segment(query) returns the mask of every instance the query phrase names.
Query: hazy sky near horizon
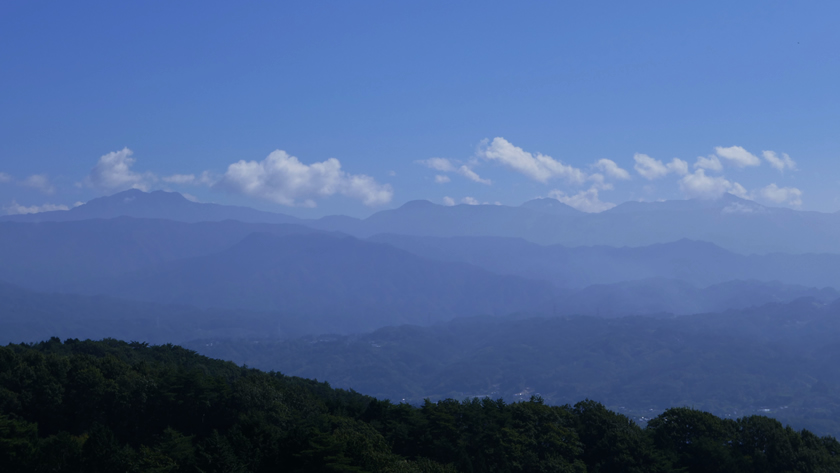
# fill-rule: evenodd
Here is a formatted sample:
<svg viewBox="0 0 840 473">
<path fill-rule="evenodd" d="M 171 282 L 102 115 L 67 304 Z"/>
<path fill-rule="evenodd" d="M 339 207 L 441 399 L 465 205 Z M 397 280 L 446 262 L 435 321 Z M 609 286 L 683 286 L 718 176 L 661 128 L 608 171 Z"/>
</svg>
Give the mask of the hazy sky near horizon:
<svg viewBox="0 0 840 473">
<path fill-rule="evenodd" d="M 171 2 L 65 2 L 9 1 L 0 3 L 0 214 L 61 208 L 131 187 L 180 191 L 203 201 L 245 205 L 307 217 L 339 213 L 361 216 L 419 198 L 441 203 L 500 203 L 514 206 L 538 196 L 553 196 L 585 211 L 599 211 L 624 201 L 714 197 L 728 191 L 765 204 L 823 211 L 840 211 L 840 6 L 835 2 Z"/>
</svg>

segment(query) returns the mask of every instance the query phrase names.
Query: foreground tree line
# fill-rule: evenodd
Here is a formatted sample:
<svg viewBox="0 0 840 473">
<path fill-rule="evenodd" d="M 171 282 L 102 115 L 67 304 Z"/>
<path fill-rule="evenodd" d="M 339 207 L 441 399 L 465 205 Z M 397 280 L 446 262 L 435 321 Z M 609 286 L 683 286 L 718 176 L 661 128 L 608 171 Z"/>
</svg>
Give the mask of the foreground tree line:
<svg viewBox="0 0 840 473">
<path fill-rule="evenodd" d="M 111 340 L 97 341 L 53 340 L 37 344 L 0 346 L 0 463 L 2 471 L 167 472 L 551 472 L 840 472 L 840 444 L 833 437 L 819 437 L 805 430 L 797 432 L 770 418 L 755 416 L 732 420 L 687 408 L 671 408 L 650 422 L 646 429 L 590 400 L 571 406 L 549 406 L 538 398 L 513 404 L 487 399 L 429 401 L 419 407 L 382 401 L 350 391 L 332 389 L 328 384 L 240 367 L 232 363 L 207 358 L 175 345 L 155 346 Z"/>
</svg>

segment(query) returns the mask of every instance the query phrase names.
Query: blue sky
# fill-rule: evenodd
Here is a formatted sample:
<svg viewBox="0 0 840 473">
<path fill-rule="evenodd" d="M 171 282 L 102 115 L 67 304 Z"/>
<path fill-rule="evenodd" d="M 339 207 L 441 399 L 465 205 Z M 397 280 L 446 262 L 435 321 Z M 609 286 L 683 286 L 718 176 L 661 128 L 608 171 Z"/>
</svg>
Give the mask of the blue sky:
<svg viewBox="0 0 840 473">
<path fill-rule="evenodd" d="M 176 190 L 202 201 L 245 205 L 307 217 L 339 213 L 362 216 L 412 200 L 518 204 L 537 196 L 553 196 L 585 210 L 597 211 L 628 200 L 710 198 L 728 191 L 768 204 L 822 211 L 840 211 L 840 28 L 840 4 L 833 2 L 284 2 L 237 4 L 246 2 L 6 2 L 0 3 L 0 214 L 67 206 L 129 187 Z"/>
</svg>

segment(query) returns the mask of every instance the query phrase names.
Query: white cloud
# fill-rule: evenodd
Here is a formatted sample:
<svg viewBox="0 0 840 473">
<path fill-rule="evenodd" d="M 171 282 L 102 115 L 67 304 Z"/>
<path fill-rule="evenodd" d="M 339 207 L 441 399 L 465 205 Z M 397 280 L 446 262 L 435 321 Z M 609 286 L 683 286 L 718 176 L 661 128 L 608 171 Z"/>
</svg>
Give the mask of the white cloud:
<svg viewBox="0 0 840 473">
<path fill-rule="evenodd" d="M 703 169 L 711 171 L 722 171 L 723 166 L 718 157 L 714 155 L 711 155 L 707 157 L 699 156 L 696 163 L 694 165 L 694 169 Z"/>
<path fill-rule="evenodd" d="M 779 204 L 782 203 L 786 203 L 793 206 L 800 206 L 802 203 L 802 191 L 796 188 L 790 187 L 779 187 L 774 183 L 756 191 L 757 196 L 767 201 Z"/>
<path fill-rule="evenodd" d="M 600 170 L 608 176 L 612 178 L 623 180 L 630 180 L 630 173 L 624 169 L 620 168 L 614 161 L 607 159 L 601 159 L 592 166 Z"/>
<path fill-rule="evenodd" d="M 463 176 L 475 182 L 476 182 L 488 185 L 492 184 L 491 180 L 482 178 L 470 168 L 465 165 L 462 165 L 457 172 Z"/>
<path fill-rule="evenodd" d="M 312 207 L 316 205 L 313 199 L 326 197 L 337 194 L 360 200 L 366 205 L 373 206 L 389 202 L 394 194 L 391 185 L 377 183 L 372 177 L 365 175 L 352 175 L 344 172 L 338 159 L 333 158 L 307 165 L 282 150 L 276 150 L 262 161 L 241 161 L 231 164 L 222 178 L 216 185 L 220 188 L 231 191 L 289 206 L 301 205 Z"/>
<path fill-rule="evenodd" d="M 193 174 L 177 174 L 163 177 L 160 179 L 166 183 L 188 185 L 204 185 L 211 186 L 218 180 L 213 177 L 209 171 L 205 171 L 197 176 Z"/>
<path fill-rule="evenodd" d="M 3 207 L 8 215 L 29 214 L 51 211 L 62 210 L 69 210 L 69 207 L 65 205 L 59 205 L 46 203 L 40 206 L 24 206 L 19 204 L 13 200 L 11 205 Z"/>
<path fill-rule="evenodd" d="M 447 206 L 453 206 L 456 204 L 455 203 L 454 199 L 448 196 L 444 196 L 442 200 L 444 205 Z"/>
<path fill-rule="evenodd" d="M 726 193 L 730 193 L 743 198 L 748 198 L 746 190 L 740 184 L 731 182 L 722 176 L 711 177 L 706 175 L 704 169 L 697 169 L 693 174 L 689 174 L 683 177 L 679 182 L 680 189 L 688 198 L 715 199 L 721 197 Z"/>
<path fill-rule="evenodd" d="M 45 194 L 49 195 L 55 193 L 55 187 L 50 183 L 49 179 L 46 175 L 40 174 L 28 176 L 23 182 L 19 183 L 24 186 L 36 189 Z"/>
<path fill-rule="evenodd" d="M 548 196 L 556 199 L 576 209 L 584 212 L 593 213 L 601 212 L 615 207 L 614 203 L 600 201 L 599 196 L 599 190 L 594 186 L 589 189 L 570 196 L 560 190 L 553 190 L 549 192 Z"/>
<path fill-rule="evenodd" d="M 447 183 L 451 181 L 451 180 L 448 176 L 444 175 L 436 175 L 435 178 L 435 182 L 439 184 Z"/>
<path fill-rule="evenodd" d="M 762 153 L 765 160 L 769 162 L 772 167 L 782 172 L 786 169 L 792 170 L 796 170 L 796 163 L 792 160 L 788 154 L 782 152 L 782 156 L 780 157 L 773 151 L 766 150 Z"/>
<path fill-rule="evenodd" d="M 6 183 L 11 182 L 12 179 L 11 176 L 5 173 L 0 172 L 0 183 Z"/>
<path fill-rule="evenodd" d="M 481 178 L 473 169 L 466 165 L 457 166 L 448 159 L 435 157 L 427 159 L 415 161 L 418 163 L 437 171 L 446 172 L 451 172 L 459 174 L 475 182 L 489 185 L 492 184 L 491 180 Z M 442 183 L 436 179 L 436 183 Z M 449 182 L 448 180 L 443 182 Z"/>
<path fill-rule="evenodd" d="M 684 175 L 688 173 L 688 163 L 677 158 L 673 158 L 671 162 L 666 164 L 647 155 L 639 153 L 634 154 L 635 163 L 634 168 L 641 176 L 649 180 L 653 180 L 664 177 L 672 172 L 680 175 Z"/>
<path fill-rule="evenodd" d="M 496 137 L 487 145 L 485 141 L 477 152 L 478 156 L 487 160 L 499 162 L 535 180 L 543 183 L 553 178 L 563 178 L 573 183 L 580 184 L 584 183 L 587 177 L 585 173 L 579 169 L 572 167 L 554 159 L 549 156 L 538 153 L 534 155 L 514 145 L 501 137 Z"/>
<path fill-rule="evenodd" d="M 715 147 L 715 151 L 718 156 L 729 161 L 737 167 L 758 166 L 760 165 L 760 161 L 758 157 L 750 153 L 742 147 L 738 146 L 732 146 L 730 147 Z"/>
<path fill-rule="evenodd" d="M 425 160 L 419 160 L 415 162 L 422 164 L 432 169 L 443 172 L 453 172 L 457 169 L 448 159 L 444 158 L 433 157 Z"/>
<path fill-rule="evenodd" d="M 478 200 L 472 197 L 469 196 L 465 197 L 461 200 L 461 203 L 469 205 L 478 205 L 480 204 Z"/>
<path fill-rule="evenodd" d="M 595 173 L 588 176 L 587 180 L 594 182 L 593 186 L 601 190 L 609 190 L 613 189 L 613 184 L 605 182 L 605 177 L 599 173 Z"/>
<path fill-rule="evenodd" d="M 136 173 L 130 169 L 136 161 L 132 156 L 133 152 L 129 148 L 124 149 L 101 156 L 98 162 L 85 179 L 84 184 L 89 187 L 102 191 L 120 191 L 133 188 L 147 191 L 156 178 L 152 173 Z"/>
</svg>

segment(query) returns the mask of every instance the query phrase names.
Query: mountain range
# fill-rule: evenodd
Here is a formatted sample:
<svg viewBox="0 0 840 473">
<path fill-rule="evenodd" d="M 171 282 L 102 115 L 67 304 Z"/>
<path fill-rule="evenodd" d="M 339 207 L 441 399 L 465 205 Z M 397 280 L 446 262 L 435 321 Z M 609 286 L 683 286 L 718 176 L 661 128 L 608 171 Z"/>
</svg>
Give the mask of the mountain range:
<svg viewBox="0 0 840 473">
<path fill-rule="evenodd" d="M 493 314 L 593 315 L 608 317 L 716 312 L 808 297 L 824 302 L 838 298 L 840 255 L 829 253 L 742 255 L 705 241 L 684 240 L 633 247 L 542 245 L 520 237 L 486 236 L 445 236 L 411 235 L 382 232 L 365 238 L 354 236 L 383 228 L 395 228 L 426 219 L 448 232 L 492 233 L 495 229 L 556 224 L 564 219 L 593 218 L 552 199 L 538 199 L 516 207 L 492 206 L 440 206 L 418 201 L 359 221 L 345 217 L 305 220 L 243 208 L 194 203 L 175 193 L 128 191 L 65 211 L 41 214 L 39 222 L 15 221 L 27 218 L 8 218 L 0 223 L 0 280 L 28 290 L 116 298 L 125 304 L 140 303 L 190 308 L 192 316 L 208 310 L 251 311 L 268 324 L 267 333 L 351 333 L 407 323 L 430 325 L 460 317 Z M 631 204 L 615 215 L 676 213 L 688 206 L 703 212 L 743 203 L 730 198 L 721 202 L 687 201 L 652 206 Z M 298 223 L 254 223 L 241 220 L 264 218 Z M 778 215 L 802 216 L 792 210 Z M 58 215 L 65 221 L 49 221 Z M 347 232 L 335 230 L 354 226 Z"/>
<path fill-rule="evenodd" d="M 28 222 L 60 221 L 129 216 L 144 218 L 163 218 L 186 222 L 234 220 L 256 223 L 295 223 L 318 229 L 342 232 L 362 238 L 382 233 L 422 236 L 480 236 L 517 237 L 542 245 L 561 244 L 567 246 L 597 245 L 637 247 L 686 239 L 705 241 L 744 255 L 774 253 L 840 253 L 840 214 L 801 211 L 766 206 L 728 194 L 718 200 L 679 200 L 660 202 L 627 202 L 606 211 L 594 214 L 583 213 L 553 199 L 536 199 L 515 207 L 499 205 L 459 205 L 447 207 L 426 201 L 411 201 L 398 208 L 378 212 L 365 219 L 335 216 L 312 220 L 299 219 L 286 215 L 240 207 L 191 202 L 179 194 L 160 191 L 148 193 L 137 190 L 129 190 L 111 196 L 99 198 L 67 211 L 57 211 L 26 215 L 5 216 L 0 220 Z"/>
<path fill-rule="evenodd" d="M 743 255 L 729 251 L 711 243 L 686 239 L 640 247 L 632 247 L 540 245 L 518 238 L 488 237 L 429 237 L 389 234 L 381 234 L 370 237 L 370 241 L 382 242 L 418 255 L 437 260 L 469 263 L 500 274 L 521 275 L 550 281 L 561 287 L 581 288 L 594 284 L 610 284 L 619 282 L 655 278 L 677 279 L 702 287 L 732 280 L 749 280 L 772 281 L 818 287 L 832 286 L 840 289 L 840 255 L 827 253 L 793 254 L 780 253 Z"/>
</svg>

